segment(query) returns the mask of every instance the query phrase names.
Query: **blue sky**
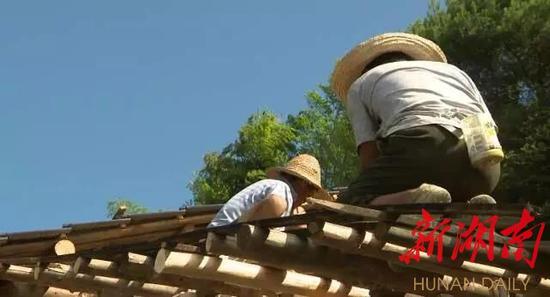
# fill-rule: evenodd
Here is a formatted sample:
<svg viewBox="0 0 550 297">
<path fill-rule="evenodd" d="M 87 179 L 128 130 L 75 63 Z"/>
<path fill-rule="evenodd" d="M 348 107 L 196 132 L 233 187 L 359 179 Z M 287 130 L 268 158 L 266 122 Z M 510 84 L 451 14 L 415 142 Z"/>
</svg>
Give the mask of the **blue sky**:
<svg viewBox="0 0 550 297">
<path fill-rule="evenodd" d="M 238 129 L 252 112 L 267 108 L 284 117 L 305 107 L 304 93 L 327 81 L 335 60 L 355 44 L 375 34 L 403 30 L 412 22 L 426 15 L 428 0 L 342 1 L 315 0 L 241 1 L 141 1 L 14 1 L 0 4 L 0 205 L 0 233 L 60 227 L 64 223 L 106 219 L 106 202 L 119 196 L 129 198 L 153 210 L 176 209 L 193 196 L 186 187 L 194 173 L 201 168 L 203 153 L 219 150 L 235 139 Z"/>
</svg>

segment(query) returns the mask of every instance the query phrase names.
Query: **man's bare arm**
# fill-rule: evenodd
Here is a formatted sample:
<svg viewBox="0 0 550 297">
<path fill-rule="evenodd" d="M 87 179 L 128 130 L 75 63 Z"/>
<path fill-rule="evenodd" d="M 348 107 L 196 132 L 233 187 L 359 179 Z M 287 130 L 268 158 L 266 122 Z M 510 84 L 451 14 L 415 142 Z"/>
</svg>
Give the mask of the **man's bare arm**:
<svg viewBox="0 0 550 297">
<path fill-rule="evenodd" d="M 259 202 L 247 213 L 240 218 L 239 221 L 250 221 L 271 218 L 281 217 L 284 213 L 287 208 L 287 204 L 286 200 L 282 197 L 277 195 L 268 195 L 265 199 Z"/>
</svg>

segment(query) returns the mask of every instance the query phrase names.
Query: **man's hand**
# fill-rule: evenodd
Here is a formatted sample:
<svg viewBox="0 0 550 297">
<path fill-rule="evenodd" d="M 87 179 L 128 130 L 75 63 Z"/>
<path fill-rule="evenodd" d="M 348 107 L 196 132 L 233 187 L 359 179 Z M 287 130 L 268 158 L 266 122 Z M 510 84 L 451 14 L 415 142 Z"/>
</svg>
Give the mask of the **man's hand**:
<svg viewBox="0 0 550 297">
<path fill-rule="evenodd" d="M 370 165 L 374 159 L 378 158 L 379 152 L 377 146 L 376 141 L 367 141 L 369 142 L 364 142 L 358 146 L 358 152 L 362 170 L 366 169 L 368 165 Z"/>
</svg>

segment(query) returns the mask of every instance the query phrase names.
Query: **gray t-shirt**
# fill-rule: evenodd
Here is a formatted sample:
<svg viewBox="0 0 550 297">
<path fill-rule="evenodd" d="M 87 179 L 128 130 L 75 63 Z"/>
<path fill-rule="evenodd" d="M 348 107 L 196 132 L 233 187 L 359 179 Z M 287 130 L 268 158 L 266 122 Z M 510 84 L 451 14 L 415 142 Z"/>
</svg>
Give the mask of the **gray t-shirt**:
<svg viewBox="0 0 550 297">
<path fill-rule="evenodd" d="M 207 227 L 212 227 L 226 225 L 236 221 L 254 207 L 258 203 L 272 194 L 285 199 L 287 207 L 282 216 L 288 216 L 292 213 L 293 197 L 295 194 L 289 184 L 282 180 L 272 179 L 264 179 L 253 184 L 245 188 L 228 200 L 225 204 L 219 211 Z"/>
<path fill-rule="evenodd" d="M 378 137 L 385 137 L 397 131 L 418 126 L 433 124 L 441 125 L 453 133 L 461 127 L 461 119 L 472 114 L 483 113 L 490 114 L 488 109 L 475 85 L 465 72 L 454 66 L 446 63 L 427 61 L 401 61 L 380 65 L 366 72 L 353 83 L 349 90 L 346 104 L 348 113 L 354 132 L 356 142 L 358 146 L 362 143 L 374 140 Z"/>
</svg>

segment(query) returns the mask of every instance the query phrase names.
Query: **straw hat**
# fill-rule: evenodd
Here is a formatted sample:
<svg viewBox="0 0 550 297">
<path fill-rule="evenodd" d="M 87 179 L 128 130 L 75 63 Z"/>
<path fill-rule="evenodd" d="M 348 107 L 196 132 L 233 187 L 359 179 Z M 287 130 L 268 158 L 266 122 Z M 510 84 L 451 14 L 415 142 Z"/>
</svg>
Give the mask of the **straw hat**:
<svg viewBox="0 0 550 297">
<path fill-rule="evenodd" d="M 401 52 L 409 56 L 415 60 L 425 60 L 442 62 L 447 63 L 445 55 L 438 45 L 427 39 L 414 34 L 404 33 L 385 33 L 374 37 L 359 44 L 351 50 L 337 62 L 331 77 L 330 83 L 332 89 L 341 100 L 345 103 L 347 99 L 347 93 L 349 88 L 355 80 L 361 76 L 361 73 L 365 66 L 371 62 L 380 55 L 391 52 Z"/>
<path fill-rule="evenodd" d="M 306 154 L 301 154 L 291 159 L 284 167 L 274 167 L 268 169 L 266 175 L 271 178 L 276 178 L 282 173 L 284 173 L 295 176 L 304 180 L 313 185 L 317 188 L 317 192 L 313 196 L 316 198 L 328 200 L 330 196 L 323 188 L 321 184 L 321 169 L 318 160 L 313 156 Z"/>
</svg>

